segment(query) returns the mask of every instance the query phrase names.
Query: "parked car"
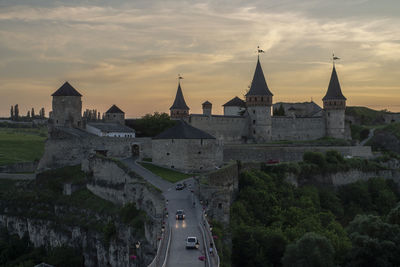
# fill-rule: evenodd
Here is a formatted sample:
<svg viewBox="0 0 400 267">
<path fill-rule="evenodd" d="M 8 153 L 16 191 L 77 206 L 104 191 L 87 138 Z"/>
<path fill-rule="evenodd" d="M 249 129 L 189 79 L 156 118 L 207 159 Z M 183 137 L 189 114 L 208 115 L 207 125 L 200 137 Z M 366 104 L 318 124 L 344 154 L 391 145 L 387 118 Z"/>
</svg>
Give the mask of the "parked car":
<svg viewBox="0 0 400 267">
<path fill-rule="evenodd" d="M 176 215 L 176 219 L 179 220 L 184 220 L 185 218 L 185 214 L 183 210 L 177 210 Z"/>
<path fill-rule="evenodd" d="M 183 184 L 179 183 L 176 185 L 176 190 L 183 190 L 185 187 Z"/>
<path fill-rule="evenodd" d="M 193 248 L 197 249 L 198 247 L 199 249 L 199 242 L 197 238 L 198 237 L 187 237 L 186 242 L 186 249 Z"/>
<path fill-rule="evenodd" d="M 265 163 L 270 164 L 276 164 L 280 163 L 279 160 L 275 159 L 270 159 Z"/>
</svg>

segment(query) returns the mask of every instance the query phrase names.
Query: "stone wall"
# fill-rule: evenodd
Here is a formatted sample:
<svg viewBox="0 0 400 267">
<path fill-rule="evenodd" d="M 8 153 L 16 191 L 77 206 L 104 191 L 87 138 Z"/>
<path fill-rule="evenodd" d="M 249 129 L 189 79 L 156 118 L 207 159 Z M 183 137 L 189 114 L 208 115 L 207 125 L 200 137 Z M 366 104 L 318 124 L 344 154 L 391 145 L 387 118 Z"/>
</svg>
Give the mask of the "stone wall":
<svg viewBox="0 0 400 267">
<path fill-rule="evenodd" d="M 272 140 L 312 140 L 320 138 L 326 136 L 325 119 L 322 117 L 300 117 L 298 118 L 294 117 L 290 117 L 272 116 Z"/>
<path fill-rule="evenodd" d="M 288 174 L 286 178 L 287 180 L 297 186 L 306 185 L 310 184 L 318 186 L 339 186 L 348 184 L 353 183 L 359 181 L 365 181 L 371 178 L 377 177 L 381 177 L 387 179 L 392 179 L 397 183 L 400 189 L 400 170 L 384 170 L 373 172 L 364 172 L 357 169 L 353 169 L 345 172 L 329 173 L 315 175 L 311 175 L 306 177 L 299 177 L 293 174 Z"/>
<path fill-rule="evenodd" d="M 140 152 L 139 157 L 151 157 L 151 138 L 123 138 L 101 137 L 89 134 L 82 131 L 82 136 L 76 136 L 65 134 L 65 136 L 60 134 L 55 138 L 52 137 L 46 140 L 45 145 L 45 152 L 38 166 L 38 171 L 42 171 L 47 169 L 51 169 L 80 164 L 83 160 L 88 158 L 91 154 L 96 153 L 96 150 L 107 151 L 107 157 L 123 158 L 132 157 L 132 147 L 137 144 L 140 148 Z M 77 131 L 79 130 L 73 129 L 71 129 Z"/>
<path fill-rule="evenodd" d="M 155 241 L 157 237 L 158 231 L 161 227 L 161 223 L 165 206 L 163 197 L 160 191 L 147 182 L 141 177 L 130 171 L 120 162 L 109 159 L 96 156 L 92 156 L 83 162 L 82 169 L 91 176 L 87 188 L 96 195 L 102 198 L 117 204 L 136 203 L 137 208 L 146 212 L 150 219 L 146 224 L 146 230 L 145 232 L 146 238 L 152 245 L 156 246 Z"/>
<path fill-rule="evenodd" d="M 202 172 L 216 169 L 216 167 L 222 165 L 222 146 L 218 140 L 214 139 L 155 139 L 152 144 L 153 150 L 153 162 L 159 165 L 175 169 L 186 172 Z"/>
<path fill-rule="evenodd" d="M 238 189 L 239 173 L 239 168 L 235 161 L 226 166 L 225 166 L 219 170 L 211 172 L 196 178 L 199 190 L 200 199 L 205 203 L 207 208 L 206 212 L 211 218 L 224 223 L 229 223 L 230 215 L 229 217 L 230 207 L 234 199 Z"/>
<path fill-rule="evenodd" d="M 189 116 L 189 123 L 194 127 L 202 130 L 210 134 L 219 140 L 221 140 L 225 143 L 240 143 L 243 141 L 243 137 L 248 136 L 248 118 L 241 116 L 229 116 L 211 115 L 213 116 L 197 115 L 198 114 Z"/>
<path fill-rule="evenodd" d="M 32 162 L 21 162 L 7 165 L 1 166 L 0 167 L 0 173 L 28 173 L 35 172 L 36 169 L 38 165 L 38 161 L 34 161 Z"/>
<path fill-rule="evenodd" d="M 344 156 L 359 157 L 367 158 L 372 157 L 371 147 L 365 146 L 345 146 L 341 147 L 333 146 L 303 146 L 305 147 L 297 146 L 284 146 L 262 145 L 228 145 L 224 147 L 224 162 L 228 162 L 231 160 L 239 160 L 245 162 L 253 161 L 258 162 L 265 162 L 269 160 L 278 160 L 282 162 L 289 161 L 301 161 L 303 156 L 304 152 L 308 151 L 321 152 L 325 152 L 331 150 L 335 150 L 339 152 Z"/>
</svg>

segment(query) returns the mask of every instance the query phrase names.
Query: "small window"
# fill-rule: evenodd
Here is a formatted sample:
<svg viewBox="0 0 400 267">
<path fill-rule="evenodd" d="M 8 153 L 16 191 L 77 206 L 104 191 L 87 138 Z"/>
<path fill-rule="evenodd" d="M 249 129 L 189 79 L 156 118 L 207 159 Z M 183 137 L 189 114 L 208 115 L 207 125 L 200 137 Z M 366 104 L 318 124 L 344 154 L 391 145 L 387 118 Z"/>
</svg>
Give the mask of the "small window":
<svg viewBox="0 0 400 267">
<path fill-rule="evenodd" d="M 257 133 L 255 132 L 257 131 L 253 130 L 253 134 Z"/>
<path fill-rule="evenodd" d="M 263 101 L 263 97 L 261 97 L 261 101 Z"/>
<path fill-rule="evenodd" d="M 172 165 L 171 168 L 174 168 L 174 165 Z"/>
<path fill-rule="evenodd" d="M 198 151 L 198 154 L 201 154 L 201 151 Z"/>
<path fill-rule="evenodd" d="M 256 120 L 253 120 L 253 124 L 257 123 L 256 122 Z"/>
<path fill-rule="evenodd" d="M 113 117 L 115 118 L 116 116 L 114 113 Z"/>
<path fill-rule="evenodd" d="M 253 114 L 255 114 L 255 110 L 253 110 Z"/>
<path fill-rule="evenodd" d="M 169 151 L 168 153 L 167 151 L 166 155 L 170 155 Z"/>
<path fill-rule="evenodd" d="M 218 208 L 221 209 L 222 209 L 222 203 L 218 203 Z"/>
<path fill-rule="evenodd" d="M 257 97 L 255 97 L 255 101 L 257 101 Z"/>
</svg>

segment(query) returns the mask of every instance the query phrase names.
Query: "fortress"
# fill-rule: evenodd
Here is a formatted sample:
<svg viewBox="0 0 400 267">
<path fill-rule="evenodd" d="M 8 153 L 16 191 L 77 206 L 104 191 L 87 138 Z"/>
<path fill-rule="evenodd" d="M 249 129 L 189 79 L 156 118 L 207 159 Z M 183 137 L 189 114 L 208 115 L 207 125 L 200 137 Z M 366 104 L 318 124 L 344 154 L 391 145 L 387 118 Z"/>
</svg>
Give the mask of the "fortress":
<svg viewBox="0 0 400 267">
<path fill-rule="evenodd" d="M 346 147 L 300 146 L 293 145 L 284 147 L 270 142 L 282 140 L 313 140 L 325 137 L 344 139 L 351 139 L 350 130 L 345 124 L 346 99 L 342 93 L 334 63 L 328 89 L 323 99 L 323 109 L 313 102 L 299 103 L 277 103 L 273 106 L 273 95 L 267 83 L 258 57 L 251 86 L 244 101 L 236 96 L 224 105 L 224 115 L 212 115 L 212 105 L 208 100 L 203 103 L 203 114 L 191 114 L 184 98 L 180 81 L 173 104 L 170 109 L 171 118 L 180 122 L 153 138 L 136 138 L 134 130 L 125 126 L 125 113 L 114 104 L 104 115 L 102 121 L 88 121 L 82 117 L 82 95 L 67 82 L 52 94 L 52 110 L 49 121 L 49 138 L 46 142 L 45 153 L 39 164 L 38 171 L 80 163 L 94 153 L 116 158 L 152 158 L 154 164 L 187 172 L 205 172 L 221 167 L 223 163 L 231 160 L 252 161 L 265 161 L 272 159 L 283 161 L 299 161 L 305 151 L 323 151 L 335 149 L 344 155 L 367 157 L 371 155 L 370 147 L 350 146 Z M 277 110 L 279 106 L 280 116 L 272 115 L 272 109 Z"/>
<path fill-rule="evenodd" d="M 250 89 L 247 93 L 245 101 L 236 97 L 224 104 L 224 115 L 212 115 L 212 103 L 207 101 L 202 104 L 204 114 L 189 114 L 189 108 L 184 99 L 182 89 L 179 82 L 175 99 L 170 109 L 171 118 L 185 120 L 191 125 L 212 135 L 226 144 L 231 143 L 264 143 L 269 141 L 288 140 L 312 140 L 324 137 L 328 137 L 344 139 L 349 139 L 350 135 L 345 126 L 345 117 L 346 99 L 342 93 L 335 65 L 333 67 L 330 81 L 326 94 L 323 99 L 323 109 L 313 102 L 305 103 L 282 103 L 286 116 L 272 116 L 273 94 L 268 86 L 258 56 L 256 67 Z"/>
</svg>

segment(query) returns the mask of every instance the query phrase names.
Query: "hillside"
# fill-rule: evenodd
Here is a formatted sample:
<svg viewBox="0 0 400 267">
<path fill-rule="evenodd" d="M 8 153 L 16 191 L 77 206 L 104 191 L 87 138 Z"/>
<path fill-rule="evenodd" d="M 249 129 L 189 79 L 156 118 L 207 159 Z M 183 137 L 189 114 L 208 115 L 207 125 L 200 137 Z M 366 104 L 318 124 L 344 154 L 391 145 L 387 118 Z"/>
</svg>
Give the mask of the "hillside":
<svg viewBox="0 0 400 267">
<path fill-rule="evenodd" d="M 400 154 L 400 123 L 392 123 L 382 128 L 377 129 L 374 134 L 372 138 L 367 144 L 373 146 L 371 147 L 375 150 L 384 151 L 390 151 L 395 152 Z"/>
<path fill-rule="evenodd" d="M 240 176 L 238 197 L 231 206 L 231 218 L 230 231 L 218 234 L 224 236 L 232 236 L 232 266 L 361 266 L 399 266 L 400 244 L 400 193 L 394 181 L 376 178 L 340 186 L 335 189 L 328 187 L 318 187 L 311 185 L 296 187 L 285 180 L 285 172 L 292 172 L 294 168 L 280 164 L 273 166 L 265 166 L 260 170 L 247 170 Z M 304 168 L 308 166 L 320 171 L 330 171 L 343 164 L 354 164 L 333 153 L 325 158 L 317 153 L 310 153 L 298 167 Z"/>
<path fill-rule="evenodd" d="M 347 116 L 351 116 L 355 119 L 355 124 L 362 125 L 378 125 L 383 124 L 385 123 L 384 116 L 387 112 L 385 111 L 379 111 L 371 109 L 366 107 L 356 106 L 348 106 L 350 107 L 346 107 L 345 115 Z"/>
</svg>

